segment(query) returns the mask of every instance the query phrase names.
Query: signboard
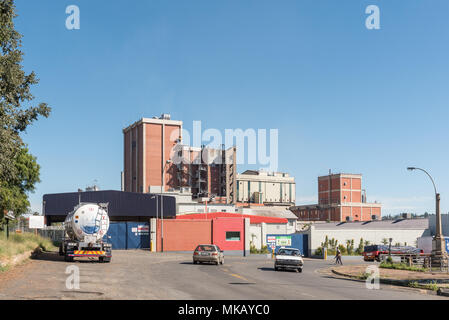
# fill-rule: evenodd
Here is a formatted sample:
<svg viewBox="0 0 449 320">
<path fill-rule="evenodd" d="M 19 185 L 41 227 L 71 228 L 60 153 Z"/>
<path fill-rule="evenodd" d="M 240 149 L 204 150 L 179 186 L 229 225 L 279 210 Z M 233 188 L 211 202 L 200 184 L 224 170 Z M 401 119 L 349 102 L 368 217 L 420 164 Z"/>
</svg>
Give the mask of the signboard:
<svg viewBox="0 0 449 320">
<path fill-rule="evenodd" d="M 270 243 L 276 243 L 276 236 L 268 236 L 267 238 L 267 242 Z"/>
<path fill-rule="evenodd" d="M 449 254 L 449 238 L 445 238 L 445 240 L 446 252 L 448 252 Z"/>
<path fill-rule="evenodd" d="M 44 216 L 30 216 L 29 219 L 29 228 L 32 229 L 43 229 L 44 227 Z"/>
<path fill-rule="evenodd" d="M 149 232 L 150 230 L 148 225 L 139 225 L 136 227 L 134 227 L 131 229 L 135 236 L 145 235 L 149 235 Z"/>
<path fill-rule="evenodd" d="M 279 246 L 291 246 L 292 241 L 291 240 L 291 236 L 277 236 L 276 239 L 276 245 Z"/>
</svg>

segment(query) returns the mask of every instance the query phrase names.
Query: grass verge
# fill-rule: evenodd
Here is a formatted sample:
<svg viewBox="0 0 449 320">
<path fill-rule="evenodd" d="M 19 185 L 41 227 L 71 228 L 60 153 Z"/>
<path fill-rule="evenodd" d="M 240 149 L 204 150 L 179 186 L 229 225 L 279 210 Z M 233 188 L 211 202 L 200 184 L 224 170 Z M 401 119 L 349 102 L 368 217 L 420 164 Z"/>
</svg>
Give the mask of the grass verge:
<svg viewBox="0 0 449 320">
<path fill-rule="evenodd" d="M 56 249 L 51 240 L 42 237 L 31 233 L 25 233 L 21 234 L 11 234 L 9 239 L 4 238 L 0 240 L 0 273 L 9 269 L 8 265 L 8 261 L 16 256 L 24 253 L 28 251 L 32 251 L 39 248 L 44 251 L 48 251 Z"/>
<path fill-rule="evenodd" d="M 391 269 L 402 270 L 420 272 L 425 272 L 426 270 L 425 268 L 413 266 L 410 266 L 404 263 L 390 263 L 383 261 L 379 266 L 380 268 Z"/>
</svg>

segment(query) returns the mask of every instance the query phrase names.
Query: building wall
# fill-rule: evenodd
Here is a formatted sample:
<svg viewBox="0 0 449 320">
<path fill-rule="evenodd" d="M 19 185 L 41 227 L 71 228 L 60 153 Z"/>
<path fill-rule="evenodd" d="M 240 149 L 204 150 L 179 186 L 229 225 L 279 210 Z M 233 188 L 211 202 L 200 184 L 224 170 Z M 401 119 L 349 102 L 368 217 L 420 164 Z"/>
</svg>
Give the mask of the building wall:
<svg viewBox="0 0 449 320">
<path fill-rule="evenodd" d="M 173 148 L 180 137 L 182 128 L 182 122 L 163 119 L 146 119 L 144 118 L 123 130 L 124 136 L 124 185 L 125 191 L 132 192 L 149 192 L 149 187 L 165 185 L 165 190 L 172 188 L 177 188 L 179 185 L 177 174 L 177 166 L 173 163 L 169 164 L 165 164 L 166 160 L 171 159 Z M 163 166 L 165 166 L 164 177 L 162 177 Z"/>
<path fill-rule="evenodd" d="M 200 213 L 205 213 L 206 208 L 206 205 L 201 203 L 187 204 L 183 204 L 181 203 L 177 205 L 178 210 L 177 214 Z M 233 213 L 238 212 L 238 210 L 234 205 L 216 204 L 209 204 L 208 202 L 207 207 L 207 212 L 229 212 Z"/>
<path fill-rule="evenodd" d="M 169 219 L 163 221 L 164 241 L 164 251 L 193 251 L 198 244 L 208 244 L 212 243 L 212 220 L 167 220 Z M 161 251 L 162 247 L 162 222 L 159 218 L 158 222 L 157 239 L 157 251 Z"/>
<path fill-rule="evenodd" d="M 222 250 L 229 251 L 243 251 L 245 247 L 245 230 L 244 219 L 234 218 L 217 218 L 212 220 L 213 222 L 213 243 L 219 246 Z M 226 240 L 226 232 L 240 232 L 240 240 Z"/>
<path fill-rule="evenodd" d="M 257 193 L 262 193 L 261 197 L 262 203 L 279 203 L 294 204 L 296 197 L 296 185 L 293 177 L 285 176 L 287 177 L 282 176 L 282 173 L 275 173 L 275 175 L 267 175 L 264 172 L 264 175 L 258 174 L 241 174 L 237 175 L 237 202 L 246 203 L 249 201 L 252 203 L 257 202 Z"/>
<path fill-rule="evenodd" d="M 371 230 L 367 229 L 351 230 L 346 229 L 338 230 L 333 229 L 327 230 L 320 229 L 318 230 L 312 225 L 310 232 L 310 243 L 309 247 L 312 255 L 316 249 L 321 246 L 321 243 L 325 241 L 326 235 L 330 239 L 334 238 L 341 244 L 345 245 L 347 240 L 354 239 L 354 246 L 357 247 L 361 238 L 365 241 L 369 241 L 374 244 L 380 244 L 384 238 L 393 238 L 393 244 L 399 242 L 402 244 L 407 243 L 407 245 L 415 246 L 416 245 L 415 241 L 420 237 L 427 234 L 427 229 L 409 230 L 411 229 L 385 230 Z"/>
<path fill-rule="evenodd" d="M 243 255 L 249 248 L 249 243 L 246 251 L 245 242 L 249 235 L 249 219 L 241 218 L 217 218 L 205 220 L 180 220 L 176 219 L 172 220 L 164 220 L 163 224 L 164 236 L 164 251 L 182 251 L 193 252 L 197 245 L 202 244 L 216 244 L 227 254 L 233 255 L 234 254 Z M 161 251 L 162 247 L 162 222 L 160 219 L 157 224 L 157 232 L 156 241 L 157 251 Z M 240 232 L 240 240 L 226 240 L 226 232 L 231 231 Z M 248 223 L 248 228 L 245 228 L 245 223 Z"/>
</svg>

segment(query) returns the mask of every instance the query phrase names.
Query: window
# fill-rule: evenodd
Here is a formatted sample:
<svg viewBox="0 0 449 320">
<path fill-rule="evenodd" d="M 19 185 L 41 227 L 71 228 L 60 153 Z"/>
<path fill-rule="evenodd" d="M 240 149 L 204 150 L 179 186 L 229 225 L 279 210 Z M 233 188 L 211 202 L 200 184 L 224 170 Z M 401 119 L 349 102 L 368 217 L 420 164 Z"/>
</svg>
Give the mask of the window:
<svg viewBox="0 0 449 320">
<path fill-rule="evenodd" d="M 227 231 L 226 234 L 226 241 L 240 241 L 240 232 L 232 231 Z"/>
</svg>

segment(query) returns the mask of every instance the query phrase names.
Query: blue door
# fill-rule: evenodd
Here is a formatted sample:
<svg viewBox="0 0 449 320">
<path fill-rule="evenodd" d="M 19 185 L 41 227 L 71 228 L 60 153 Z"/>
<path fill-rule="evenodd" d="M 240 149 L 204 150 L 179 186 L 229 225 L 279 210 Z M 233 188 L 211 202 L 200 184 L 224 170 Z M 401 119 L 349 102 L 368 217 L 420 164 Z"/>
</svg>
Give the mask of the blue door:
<svg viewBox="0 0 449 320">
<path fill-rule="evenodd" d="M 127 231 L 126 222 L 111 222 L 108 231 L 106 235 L 107 239 L 107 242 L 112 244 L 112 249 L 115 250 L 120 250 L 127 249 L 127 234 L 126 236 Z"/>
<path fill-rule="evenodd" d="M 135 222 L 127 222 L 127 245 L 128 249 L 146 249 L 150 248 L 150 228 L 149 223 Z"/>
<path fill-rule="evenodd" d="M 104 239 L 107 242 L 112 244 L 112 249 L 115 250 L 138 249 L 146 249 L 150 247 L 150 227 L 149 223 L 141 222 L 111 222 L 107 233 Z"/>
</svg>

